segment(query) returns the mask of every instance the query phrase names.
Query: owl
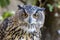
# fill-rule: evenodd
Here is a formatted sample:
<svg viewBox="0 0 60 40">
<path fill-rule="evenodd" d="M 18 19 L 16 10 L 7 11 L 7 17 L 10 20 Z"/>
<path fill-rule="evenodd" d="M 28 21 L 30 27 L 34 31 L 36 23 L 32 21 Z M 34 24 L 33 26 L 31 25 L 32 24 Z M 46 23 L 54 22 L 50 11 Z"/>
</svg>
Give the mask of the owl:
<svg viewBox="0 0 60 40">
<path fill-rule="evenodd" d="M 18 9 L 14 15 L 5 19 L 1 24 L 0 27 L 0 40 L 41 40 L 41 30 L 40 30 L 43 26 L 45 17 L 44 12 L 44 8 L 36 7 L 38 6 L 26 5 L 22 6 L 18 5 Z"/>
</svg>

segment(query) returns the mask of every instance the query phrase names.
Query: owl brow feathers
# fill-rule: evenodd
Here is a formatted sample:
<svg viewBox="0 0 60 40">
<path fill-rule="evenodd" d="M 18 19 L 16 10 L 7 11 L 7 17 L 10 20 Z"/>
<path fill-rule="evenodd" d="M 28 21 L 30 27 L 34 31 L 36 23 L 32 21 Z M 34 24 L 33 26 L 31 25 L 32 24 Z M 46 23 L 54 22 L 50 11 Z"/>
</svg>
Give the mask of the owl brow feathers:
<svg viewBox="0 0 60 40">
<path fill-rule="evenodd" d="M 45 9 L 46 8 L 41 8 L 36 6 L 26 5 L 22 6 L 18 5 L 19 10 L 20 9 L 24 9 L 23 10 L 27 12 L 25 13 L 35 13 L 40 10 L 40 11 L 44 11 Z"/>
<path fill-rule="evenodd" d="M 18 6 L 19 11 L 21 9 L 23 9 L 24 13 L 26 13 L 24 9 L 24 8 L 19 5 Z"/>
</svg>

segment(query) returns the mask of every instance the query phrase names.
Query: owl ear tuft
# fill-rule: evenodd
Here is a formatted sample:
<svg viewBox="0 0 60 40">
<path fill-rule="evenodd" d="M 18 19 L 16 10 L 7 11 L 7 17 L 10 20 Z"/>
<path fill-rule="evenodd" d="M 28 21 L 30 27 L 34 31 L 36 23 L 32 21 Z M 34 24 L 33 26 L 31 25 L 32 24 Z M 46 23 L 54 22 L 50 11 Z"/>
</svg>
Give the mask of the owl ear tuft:
<svg viewBox="0 0 60 40">
<path fill-rule="evenodd" d="M 44 8 L 40 8 L 40 11 L 44 11 L 46 9 Z"/>
<path fill-rule="evenodd" d="M 24 9 L 22 6 L 18 5 L 18 9 Z"/>
</svg>

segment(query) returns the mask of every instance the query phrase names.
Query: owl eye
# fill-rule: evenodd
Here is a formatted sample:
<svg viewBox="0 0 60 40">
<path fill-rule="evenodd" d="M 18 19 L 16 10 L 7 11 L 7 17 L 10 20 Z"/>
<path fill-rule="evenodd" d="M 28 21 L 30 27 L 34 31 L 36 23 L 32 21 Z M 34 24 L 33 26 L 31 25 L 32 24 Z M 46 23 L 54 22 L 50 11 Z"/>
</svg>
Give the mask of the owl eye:
<svg viewBox="0 0 60 40">
<path fill-rule="evenodd" d="M 23 13 L 20 15 L 24 18 L 27 18 L 28 16 L 28 14 L 27 13 Z"/>
<path fill-rule="evenodd" d="M 34 19 L 35 18 L 38 18 L 40 16 L 38 15 L 40 14 L 37 13 L 33 14 Z"/>
</svg>

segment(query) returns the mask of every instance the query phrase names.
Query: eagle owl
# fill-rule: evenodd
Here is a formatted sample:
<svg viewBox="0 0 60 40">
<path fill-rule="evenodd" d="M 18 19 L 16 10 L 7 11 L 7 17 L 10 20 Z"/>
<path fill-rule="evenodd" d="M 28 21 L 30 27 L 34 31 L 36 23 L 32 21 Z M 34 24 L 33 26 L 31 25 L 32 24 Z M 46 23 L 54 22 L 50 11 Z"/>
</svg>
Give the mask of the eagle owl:
<svg viewBox="0 0 60 40">
<path fill-rule="evenodd" d="M 18 5 L 18 11 L 17 9 L 16 14 L 8 18 L 7 18 L 1 23 L 0 28 L 0 40 L 41 40 L 41 33 L 40 28 L 43 27 L 45 17 L 44 14 L 44 8 L 41 8 L 36 6 L 26 5 L 22 6 Z"/>
</svg>

